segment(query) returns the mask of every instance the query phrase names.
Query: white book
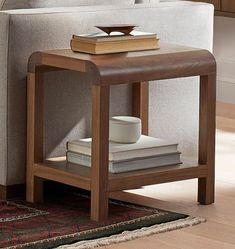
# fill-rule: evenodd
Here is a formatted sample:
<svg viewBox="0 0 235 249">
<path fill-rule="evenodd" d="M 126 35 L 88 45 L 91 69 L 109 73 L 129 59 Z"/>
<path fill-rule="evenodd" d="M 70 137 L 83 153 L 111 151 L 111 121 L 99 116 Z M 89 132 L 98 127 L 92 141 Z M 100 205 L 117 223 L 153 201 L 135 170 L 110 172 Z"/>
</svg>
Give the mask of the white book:
<svg viewBox="0 0 235 249">
<path fill-rule="evenodd" d="M 180 158 L 180 153 L 178 152 L 176 153 L 170 153 L 172 154 L 154 156 L 141 158 L 136 158 L 131 160 L 127 160 L 117 161 L 115 162 L 109 161 L 109 172 L 114 173 L 119 173 L 137 170 L 145 169 L 164 166 L 177 165 L 181 163 Z M 67 154 L 67 161 L 71 163 L 77 164 L 89 167 L 91 167 L 91 156 L 81 154 L 73 152 L 68 151 Z"/>
<path fill-rule="evenodd" d="M 117 143 L 113 142 L 109 142 L 109 161 L 117 161 L 135 158 L 153 156 L 178 152 L 177 148 L 178 144 L 177 143 L 168 141 L 163 139 L 142 135 L 140 139 L 136 143 L 128 144 Z M 78 140 L 74 141 L 67 142 L 67 147 L 68 151 L 74 152 L 82 154 L 91 156 L 91 148 L 92 138 L 86 138 Z"/>
</svg>

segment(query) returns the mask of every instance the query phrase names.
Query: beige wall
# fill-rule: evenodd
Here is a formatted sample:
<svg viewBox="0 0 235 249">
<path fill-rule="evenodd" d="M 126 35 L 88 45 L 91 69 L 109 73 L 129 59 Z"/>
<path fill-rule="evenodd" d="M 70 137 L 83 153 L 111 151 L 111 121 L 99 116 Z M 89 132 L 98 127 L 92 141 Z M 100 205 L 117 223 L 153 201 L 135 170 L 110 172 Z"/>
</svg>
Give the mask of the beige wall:
<svg viewBox="0 0 235 249">
<path fill-rule="evenodd" d="M 222 102 L 235 104 L 235 18 L 219 17 L 215 17 L 214 50 L 215 55 L 217 60 L 218 68 L 218 74 L 217 95 L 217 100 Z"/>
</svg>

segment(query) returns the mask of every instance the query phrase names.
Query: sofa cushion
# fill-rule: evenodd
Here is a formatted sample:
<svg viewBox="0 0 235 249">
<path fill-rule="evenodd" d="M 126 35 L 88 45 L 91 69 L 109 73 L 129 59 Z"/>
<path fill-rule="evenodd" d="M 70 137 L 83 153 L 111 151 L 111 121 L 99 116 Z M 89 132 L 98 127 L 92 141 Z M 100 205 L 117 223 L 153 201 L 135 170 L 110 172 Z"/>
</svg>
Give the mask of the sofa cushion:
<svg viewBox="0 0 235 249">
<path fill-rule="evenodd" d="M 65 0 L 29 0 L 29 3 L 32 8 L 39 8 L 58 7 L 66 7 L 81 6 L 100 5 L 108 5 L 134 4 L 135 2 L 135 0 Z"/>
<path fill-rule="evenodd" d="M 30 8 L 29 1 L 27 0 L 0 0 L 0 10 L 4 10 L 19 9 L 25 9 Z"/>
</svg>

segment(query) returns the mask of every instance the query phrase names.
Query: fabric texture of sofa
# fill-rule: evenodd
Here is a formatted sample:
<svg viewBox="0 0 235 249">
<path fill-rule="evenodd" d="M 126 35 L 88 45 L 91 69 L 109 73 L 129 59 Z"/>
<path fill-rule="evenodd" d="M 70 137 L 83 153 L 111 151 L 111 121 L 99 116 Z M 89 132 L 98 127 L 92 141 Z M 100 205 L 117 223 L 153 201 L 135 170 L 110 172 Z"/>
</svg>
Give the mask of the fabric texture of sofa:
<svg viewBox="0 0 235 249">
<path fill-rule="evenodd" d="M 25 183 L 26 143 L 26 84 L 27 62 L 28 58 L 32 52 L 40 50 L 58 48 L 68 48 L 70 40 L 72 34 L 86 33 L 95 31 L 94 26 L 98 24 L 117 23 L 133 23 L 138 25 L 138 29 L 157 33 L 162 42 L 167 42 L 203 48 L 212 50 L 213 28 L 213 6 L 209 4 L 177 1 L 154 4 L 150 3 L 144 4 L 89 6 L 9 10 L 0 11 L 0 56 L 1 60 L 0 67 L 0 185 L 7 185 Z M 73 72 L 53 72 L 45 75 L 46 88 L 45 101 L 45 156 L 63 155 L 65 151 L 66 140 L 90 136 L 90 116 L 91 110 L 90 87 L 88 80 L 84 75 Z M 181 79 L 160 81 L 150 85 L 150 135 L 169 138 L 180 142 L 180 149 L 185 155 L 196 158 L 197 154 L 198 110 L 198 101 L 199 91 L 198 78 Z M 127 86 L 116 86 L 111 88 L 111 115 L 131 114 L 129 103 L 131 99 L 130 90 Z"/>
<path fill-rule="evenodd" d="M 113 5 L 134 4 L 136 0 L 0 0 L 0 10 L 19 9 L 37 8 L 58 7 L 72 7 L 96 5 Z M 158 0 L 143 0 L 147 2 L 152 1 L 160 1 Z"/>
</svg>

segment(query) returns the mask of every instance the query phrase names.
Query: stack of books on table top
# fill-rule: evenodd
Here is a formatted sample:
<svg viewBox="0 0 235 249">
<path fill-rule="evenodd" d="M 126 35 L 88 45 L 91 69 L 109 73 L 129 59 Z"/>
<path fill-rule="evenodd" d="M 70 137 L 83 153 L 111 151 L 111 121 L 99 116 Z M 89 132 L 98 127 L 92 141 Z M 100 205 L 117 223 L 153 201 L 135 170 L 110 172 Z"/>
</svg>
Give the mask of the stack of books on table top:
<svg viewBox="0 0 235 249">
<path fill-rule="evenodd" d="M 129 35 L 125 35 L 120 32 L 113 32 L 109 35 L 103 32 L 93 34 L 73 35 L 71 42 L 71 49 L 75 52 L 82 52 L 92 54 L 104 54 L 124 52 L 135 51 L 145 50 L 158 49 L 159 47 L 159 40 L 156 35 L 157 34 L 137 31 L 133 30 Z"/>
<path fill-rule="evenodd" d="M 114 173 L 118 173 L 131 171 L 152 168 L 172 165 L 176 165 L 181 163 L 180 158 L 180 153 L 177 148 L 179 144 L 157 138 L 142 135 L 140 139 L 135 143 L 129 144 L 125 144 L 113 142 L 109 141 L 109 172 Z M 86 138 L 75 141 L 71 141 L 67 143 L 67 161 L 71 163 L 77 164 L 89 167 L 91 167 L 91 138 Z"/>
</svg>

